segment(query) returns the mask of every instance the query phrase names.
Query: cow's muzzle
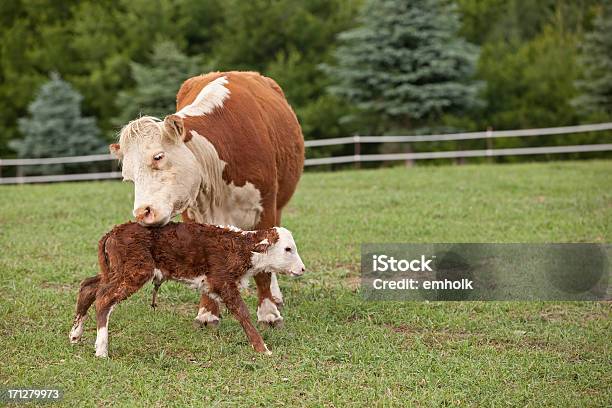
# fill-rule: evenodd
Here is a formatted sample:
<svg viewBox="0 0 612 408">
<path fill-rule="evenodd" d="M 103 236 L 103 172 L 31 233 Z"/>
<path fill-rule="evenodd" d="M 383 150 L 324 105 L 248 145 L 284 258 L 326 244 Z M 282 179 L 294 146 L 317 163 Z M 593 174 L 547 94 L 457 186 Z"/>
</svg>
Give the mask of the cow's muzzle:
<svg viewBox="0 0 612 408">
<path fill-rule="evenodd" d="M 163 216 L 160 212 L 149 205 L 144 205 L 134 210 L 134 215 L 137 222 L 144 226 L 163 226 L 169 222 L 170 218 L 169 216 Z"/>
</svg>

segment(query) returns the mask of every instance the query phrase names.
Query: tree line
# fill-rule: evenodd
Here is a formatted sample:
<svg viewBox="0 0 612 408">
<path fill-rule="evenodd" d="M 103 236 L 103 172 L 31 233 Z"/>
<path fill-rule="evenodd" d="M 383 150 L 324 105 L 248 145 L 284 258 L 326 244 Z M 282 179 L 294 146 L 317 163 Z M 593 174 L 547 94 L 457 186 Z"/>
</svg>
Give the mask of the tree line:
<svg viewBox="0 0 612 408">
<path fill-rule="evenodd" d="M 213 70 L 255 70 L 275 79 L 284 90 L 301 123 L 307 140 L 361 134 L 407 134 L 555 126 L 612 120 L 612 8 L 606 0 L 216 0 L 21 0 L 0 4 L 0 156 L 46 157 L 100 152 L 124 124 L 142 114 L 161 116 L 173 112 L 176 92 L 185 78 Z M 502 147 L 543 143 L 535 138 L 495 141 Z M 567 135 L 576 143 L 589 143 L 602 135 Z M 308 155 L 327 154 L 347 147 L 320 148 Z M 441 145 L 429 144 L 423 149 L 455 147 L 454 141 Z M 400 151 L 411 147 L 387 145 L 385 151 Z M 461 146 L 469 147 L 482 142 L 466 141 Z"/>
</svg>

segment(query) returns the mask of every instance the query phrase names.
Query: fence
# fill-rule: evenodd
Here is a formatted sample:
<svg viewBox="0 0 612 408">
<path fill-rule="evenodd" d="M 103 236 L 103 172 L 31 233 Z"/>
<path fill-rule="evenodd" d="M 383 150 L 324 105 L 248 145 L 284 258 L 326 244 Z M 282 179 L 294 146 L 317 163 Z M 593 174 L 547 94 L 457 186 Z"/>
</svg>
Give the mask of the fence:
<svg viewBox="0 0 612 408">
<path fill-rule="evenodd" d="M 406 161 L 432 159 L 487 157 L 526 155 L 592 152 L 612 151 L 612 143 L 606 144 L 572 145 L 517 148 L 470 150 L 440 151 L 409 153 L 379 154 L 360 154 L 361 144 L 380 143 L 405 143 L 486 139 L 490 141 L 496 138 L 544 136 L 612 130 L 612 123 L 595 124 L 549 128 L 499 131 L 488 130 L 481 132 L 429 135 L 403 136 L 356 136 L 306 141 L 305 146 L 310 148 L 325 146 L 354 144 L 354 155 L 305 159 L 305 166 L 313 166 L 346 163 L 356 163 L 378 161 Z M 50 158 L 20 159 L 0 159 L 0 184 L 14 184 L 87 180 L 117 179 L 121 177 L 121 173 L 117 171 L 102 173 L 92 173 L 34 176 L 22 176 L 21 166 L 53 164 L 82 163 L 115 160 L 109 153 L 96 155 Z M 17 177 L 1 177 L 2 167 L 17 166 Z"/>
</svg>

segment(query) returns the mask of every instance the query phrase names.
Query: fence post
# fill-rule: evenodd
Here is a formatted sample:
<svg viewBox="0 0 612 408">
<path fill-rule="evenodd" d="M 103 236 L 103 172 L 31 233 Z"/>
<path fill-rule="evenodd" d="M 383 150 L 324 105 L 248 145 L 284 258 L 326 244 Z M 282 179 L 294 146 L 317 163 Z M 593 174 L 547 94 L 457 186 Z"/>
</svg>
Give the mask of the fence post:
<svg viewBox="0 0 612 408">
<path fill-rule="evenodd" d="M 24 182 L 22 178 L 23 178 L 23 166 L 19 165 L 17 165 L 16 168 L 16 177 L 18 178 L 18 182 L 19 184 L 23 184 Z"/>
<path fill-rule="evenodd" d="M 406 159 L 404 163 L 405 167 L 409 168 L 414 166 L 415 163 L 413 159 Z M 409 153 L 413 153 L 412 143 L 408 143 L 406 148 L 406 152 Z"/>
<path fill-rule="evenodd" d="M 354 145 L 354 152 L 355 168 L 358 169 L 361 167 L 360 164 L 360 155 L 361 151 L 360 144 L 360 136 L 358 135 L 354 135 L 353 139 Z"/>
<path fill-rule="evenodd" d="M 493 144 L 492 136 L 493 134 L 493 130 L 491 126 L 488 126 L 486 132 L 486 147 L 487 145 L 486 152 L 487 160 L 490 164 L 493 160 L 492 154 Z"/>
</svg>

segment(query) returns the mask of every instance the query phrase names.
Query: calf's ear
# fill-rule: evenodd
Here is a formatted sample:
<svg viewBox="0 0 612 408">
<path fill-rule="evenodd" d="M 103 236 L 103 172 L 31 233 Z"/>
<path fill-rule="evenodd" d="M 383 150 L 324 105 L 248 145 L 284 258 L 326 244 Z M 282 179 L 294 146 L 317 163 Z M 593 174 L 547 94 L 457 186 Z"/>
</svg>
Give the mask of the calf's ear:
<svg viewBox="0 0 612 408">
<path fill-rule="evenodd" d="M 109 145 L 109 149 L 110 153 L 118 159 L 121 160 L 123 156 L 123 154 L 121 151 L 120 146 L 118 143 L 114 143 Z"/>
<path fill-rule="evenodd" d="M 175 142 L 188 142 L 191 138 L 191 134 L 187 133 L 184 126 L 184 119 L 174 114 L 165 117 L 164 122 L 164 136 Z"/>
<path fill-rule="evenodd" d="M 268 240 L 269 239 L 264 239 L 256 244 L 254 247 L 253 252 L 263 253 L 267 252 L 267 251 L 271 244 L 270 243 Z"/>
</svg>

